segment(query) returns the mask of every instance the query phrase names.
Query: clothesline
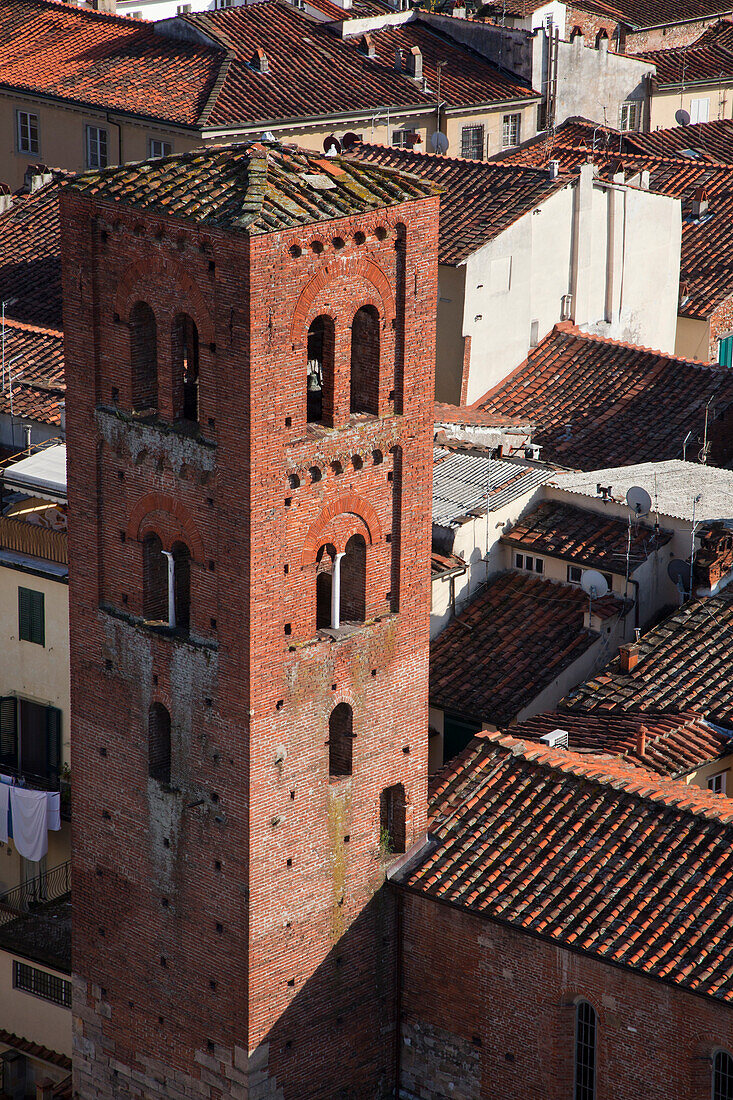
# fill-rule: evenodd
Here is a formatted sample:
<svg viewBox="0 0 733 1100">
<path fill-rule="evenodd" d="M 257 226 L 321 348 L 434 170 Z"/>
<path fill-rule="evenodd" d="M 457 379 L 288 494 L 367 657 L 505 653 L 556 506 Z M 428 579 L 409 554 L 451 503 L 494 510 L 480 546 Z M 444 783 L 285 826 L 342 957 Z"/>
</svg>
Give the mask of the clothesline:
<svg viewBox="0 0 733 1100">
<path fill-rule="evenodd" d="M 39 862 L 48 851 L 48 832 L 61 830 L 60 807 L 60 793 L 39 791 L 19 785 L 13 777 L 0 773 L 0 842 L 7 843 L 11 837 L 19 854 L 29 860 Z"/>
</svg>

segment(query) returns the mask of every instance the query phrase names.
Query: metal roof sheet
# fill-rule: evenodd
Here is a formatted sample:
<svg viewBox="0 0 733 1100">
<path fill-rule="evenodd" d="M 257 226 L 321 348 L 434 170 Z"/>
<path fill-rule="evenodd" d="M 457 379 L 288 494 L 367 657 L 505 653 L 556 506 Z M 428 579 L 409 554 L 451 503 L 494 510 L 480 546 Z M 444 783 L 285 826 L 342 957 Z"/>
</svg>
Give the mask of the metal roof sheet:
<svg viewBox="0 0 733 1100">
<path fill-rule="evenodd" d="M 442 526 L 458 526 L 461 518 L 473 509 L 485 514 L 488 494 L 490 494 L 489 511 L 495 511 L 516 499 L 529 494 L 552 477 L 554 471 L 491 458 L 488 454 L 435 448 L 433 488 L 433 523 Z"/>
</svg>

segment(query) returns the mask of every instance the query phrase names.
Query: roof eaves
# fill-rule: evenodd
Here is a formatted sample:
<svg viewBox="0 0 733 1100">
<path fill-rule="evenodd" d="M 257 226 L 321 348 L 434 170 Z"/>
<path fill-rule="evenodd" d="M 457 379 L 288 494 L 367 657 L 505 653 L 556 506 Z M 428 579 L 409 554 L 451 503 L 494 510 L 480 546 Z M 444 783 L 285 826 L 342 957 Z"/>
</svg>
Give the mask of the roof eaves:
<svg viewBox="0 0 733 1100">
<path fill-rule="evenodd" d="M 206 101 L 197 119 L 197 127 L 204 128 L 207 122 L 217 103 L 218 97 L 227 78 L 233 61 L 237 59 L 234 51 L 229 49 L 224 56 L 221 63 L 217 77 L 213 84 Z"/>
</svg>

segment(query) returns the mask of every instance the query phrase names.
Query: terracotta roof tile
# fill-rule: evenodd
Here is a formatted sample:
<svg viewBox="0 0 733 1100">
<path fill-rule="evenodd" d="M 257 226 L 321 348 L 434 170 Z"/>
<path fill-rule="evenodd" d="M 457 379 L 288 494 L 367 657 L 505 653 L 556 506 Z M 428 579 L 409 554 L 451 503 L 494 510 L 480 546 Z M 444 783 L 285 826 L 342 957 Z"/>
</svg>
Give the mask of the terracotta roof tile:
<svg viewBox="0 0 733 1100">
<path fill-rule="evenodd" d="M 635 56 L 654 63 L 657 71 L 656 81 L 660 86 L 727 80 L 733 78 L 733 23 L 723 20 L 706 30 L 696 42 L 683 47 L 648 51 Z"/>
<path fill-rule="evenodd" d="M 83 103 L 183 124 L 195 125 L 213 87 L 225 55 L 220 50 L 163 36 L 148 23 L 77 8 L 54 0 L 15 0 L 0 6 L 0 65 L 3 86 L 29 90 L 79 103 Z"/>
<path fill-rule="evenodd" d="M 688 602 L 640 638 L 638 663 L 628 674 L 621 671 L 619 658 L 615 658 L 603 671 L 577 688 L 562 703 L 569 710 L 622 712 L 643 709 L 665 712 L 693 711 L 717 723 L 733 727 L 733 677 L 731 673 L 733 657 L 733 588 L 727 587 L 718 595 Z"/>
<path fill-rule="evenodd" d="M 355 155 L 374 163 L 402 169 L 432 180 L 442 187 L 439 234 L 439 261 L 448 264 L 456 264 L 481 247 L 568 183 L 568 176 L 552 180 L 546 170 L 514 168 L 508 169 L 500 163 L 475 161 L 364 144 L 355 150 Z"/>
<path fill-rule="evenodd" d="M 12 409 L 13 416 L 55 426 L 60 424 L 59 402 L 65 398 L 63 333 L 57 330 L 41 328 L 6 319 L 5 336 L 6 386 L 0 390 L 0 415 L 9 415 Z"/>
<path fill-rule="evenodd" d="M 486 427 L 529 427 L 530 423 L 527 418 L 519 416 L 505 416 L 480 409 L 466 406 L 459 406 L 437 401 L 434 404 L 434 420 L 437 425 L 459 425 Z M 441 206 L 444 201 L 441 197 Z"/>
<path fill-rule="evenodd" d="M 505 532 L 502 541 L 527 550 L 598 569 L 625 574 L 628 542 L 628 524 L 622 520 L 553 500 L 541 502 L 535 510 L 519 519 L 511 529 Z M 660 530 L 657 534 L 652 527 L 637 522 L 633 524 L 629 556 L 630 573 L 674 537 L 671 531 Z"/>
<path fill-rule="evenodd" d="M 211 146 L 180 155 L 103 169 L 76 177 L 67 188 L 96 199 L 132 205 L 147 211 L 229 229 L 239 229 L 253 235 L 340 218 L 437 194 L 438 190 L 430 183 L 392 169 L 363 164 L 344 158 L 325 158 L 319 154 L 272 142 Z"/>
<path fill-rule="evenodd" d="M 587 596 L 577 587 L 560 584 L 517 572 L 504 572 L 490 578 L 486 585 L 464 610 L 452 620 L 431 644 L 430 669 L 430 699 L 432 704 L 470 719 L 501 725 L 509 722 L 563 671 L 597 641 L 598 635 L 584 627 L 584 616 L 588 606 Z M 621 613 L 623 603 L 610 596 L 594 602 L 594 612 L 606 616 Z"/>
<path fill-rule="evenodd" d="M 60 231 L 58 194 L 61 183 L 71 177 L 70 173 L 54 172 L 54 179 L 33 193 L 14 197 L 13 206 L 0 214 L 0 300 L 15 300 L 6 308 L 6 315 L 31 324 L 60 330 L 62 322 L 60 248 Z"/>
<path fill-rule="evenodd" d="M 609 178 L 622 169 L 628 182 L 644 170 L 649 171 L 651 190 L 681 199 L 682 205 L 681 292 L 680 313 L 687 316 L 705 318 L 733 292 L 733 163 L 733 122 L 710 123 L 659 131 L 649 134 L 625 134 L 578 119 L 572 119 L 558 127 L 551 143 L 543 137 L 529 142 L 521 150 L 502 156 L 502 164 L 542 167 L 551 159 L 559 160 L 563 172 L 574 171 L 591 158 L 596 165 L 599 176 Z M 692 200 L 702 186 L 709 200 L 708 216 L 698 220 L 693 219 Z M 685 149 L 700 153 L 697 157 L 683 154 Z"/>
<path fill-rule="evenodd" d="M 568 323 L 561 323 L 531 352 L 527 360 L 475 404 L 491 414 L 524 416 L 536 425 L 532 440 L 543 447 L 543 457 L 580 470 L 681 457 L 682 442 L 688 431 L 702 438 L 706 402 L 712 397 L 713 418 L 723 415 L 733 403 L 733 371 L 704 365 L 636 346 L 582 333 Z"/>
<path fill-rule="evenodd" d="M 427 851 L 393 878 L 398 885 L 542 937 L 563 946 L 721 1000 L 733 1001 L 733 967 L 713 932 L 728 927 L 733 919 L 733 803 L 728 799 L 635 767 L 617 757 L 553 750 L 504 735 L 482 733 L 432 782 L 430 841 Z"/>
<path fill-rule="evenodd" d="M 685 774 L 733 749 L 733 731 L 729 737 L 720 729 L 694 714 L 666 714 L 653 711 L 631 711 L 618 714 L 614 713 L 559 710 L 555 712 L 538 715 L 512 727 L 509 732 L 514 738 L 536 741 L 542 736 L 557 729 L 568 731 L 570 749 L 617 755 L 652 772 L 673 777 Z"/>
<path fill-rule="evenodd" d="M 28 1056 L 68 1070 L 71 1070 L 71 1060 L 68 1056 L 27 1039 L 19 1036 L 5 1029 L 0 1028 L 0 1043 L 13 1048 Z"/>
</svg>

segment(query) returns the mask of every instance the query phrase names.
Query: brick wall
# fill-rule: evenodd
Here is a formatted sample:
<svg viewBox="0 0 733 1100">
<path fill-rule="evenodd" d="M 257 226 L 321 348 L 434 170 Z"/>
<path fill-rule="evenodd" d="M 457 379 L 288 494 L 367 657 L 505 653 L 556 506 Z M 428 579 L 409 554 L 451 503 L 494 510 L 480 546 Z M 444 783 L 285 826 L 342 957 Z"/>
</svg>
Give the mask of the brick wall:
<svg viewBox="0 0 733 1100">
<path fill-rule="evenodd" d="M 709 1100 L 712 1089 L 711 1068 L 714 1051 L 733 1046 L 733 1012 L 724 1005 L 561 948 L 467 912 L 415 895 L 401 894 L 403 941 L 401 1096 L 435 1100 L 454 1093 L 446 1091 L 442 1076 L 464 1060 L 471 1078 L 480 1077 L 480 1087 L 462 1091 L 458 1080 L 455 1095 L 492 1100 L 564 1100 L 573 1095 L 575 999 L 589 1000 L 597 1012 L 596 1100 Z"/>
<path fill-rule="evenodd" d="M 382 887 L 385 864 L 379 846 L 380 791 L 400 782 L 406 790 L 407 845 L 425 830 L 432 410 L 438 214 L 434 199 L 295 232 L 254 238 L 204 231 L 65 195 L 63 222 L 71 551 L 71 650 L 75 804 L 74 868 L 75 1086 L 80 1097 L 376 1097 L 388 1093 L 394 1081 L 392 900 Z M 335 638 L 315 635 L 315 556 L 325 541 L 340 549 L 357 532 L 367 543 L 366 623 Z M 191 549 L 191 627 L 188 639 L 152 629 L 142 623 L 142 539 L 154 531 L 167 549 L 180 540 Z M 159 421 L 143 424 L 131 416 L 129 313 L 139 299 L 153 307 L 158 331 Z M 306 432 L 306 334 L 312 318 L 325 312 L 336 321 L 333 429 Z M 349 417 L 350 321 L 363 304 L 378 309 L 380 322 L 379 416 Z M 175 320 L 182 310 L 195 319 L 200 341 L 200 436 L 173 425 Z M 155 701 L 172 714 L 171 789 L 147 777 L 147 715 Z M 328 717 L 340 701 L 353 707 L 353 776 L 332 783 L 328 775 Z"/>
<path fill-rule="evenodd" d="M 566 18 L 566 35 L 570 36 L 575 27 L 579 27 L 586 45 L 591 46 L 595 45 L 598 32 L 605 31 L 609 41 L 609 49 L 620 50 L 631 55 L 650 50 L 665 49 L 686 45 L 697 40 L 707 27 L 716 22 L 716 18 L 699 20 L 637 31 L 632 31 L 612 18 L 596 14 L 578 7 L 568 6 Z M 609 119 L 609 125 L 616 126 L 617 120 Z"/>
</svg>

